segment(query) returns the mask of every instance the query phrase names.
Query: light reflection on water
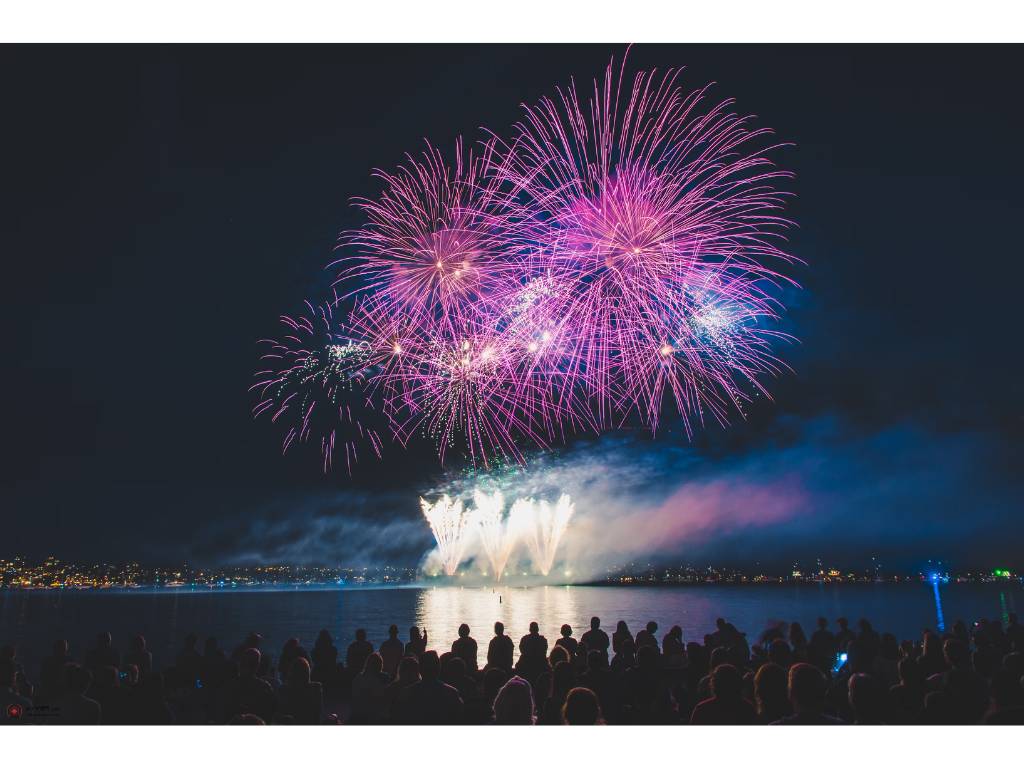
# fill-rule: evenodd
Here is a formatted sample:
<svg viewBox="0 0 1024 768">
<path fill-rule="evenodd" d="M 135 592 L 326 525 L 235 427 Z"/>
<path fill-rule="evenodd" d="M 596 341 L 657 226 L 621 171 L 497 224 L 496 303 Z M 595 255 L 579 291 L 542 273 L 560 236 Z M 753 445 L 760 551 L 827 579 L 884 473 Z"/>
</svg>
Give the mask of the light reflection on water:
<svg viewBox="0 0 1024 768">
<path fill-rule="evenodd" d="M 252 629 L 264 634 L 266 648 L 276 656 L 287 639 L 295 636 L 309 649 L 321 627 L 331 631 L 342 654 L 357 628 L 364 627 L 375 647 L 385 638 L 388 624 L 398 624 L 403 641 L 413 623 L 427 629 L 432 650 L 449 650 L 461 622 L 469 623 L 484 660 L 494 621 L 502 621 L 516 644 L 533 620 L 552 644 L 562 623 L 570 623 L 577 638 L 589 627 L 590 616 L 597 615 L 610 633 L 618 620 L 625 620 L 635 634 L 649 619 L 659 623 L 659 636 L 676 623 L 682 627 L 686 641 L 703 639 L 719 616 L 727 618 L 754 640 L 771 620 L 799 621 L 809 633 L 819 615 L 834 622 L 837 617 L 868 618 L 879 631 L 892 631 L 901 639 L 918 639 L 926 626 L 935 629 L 958 619 L 1003 618 L 1013 610 L 1023 587 L 1017 582 L 994 584 L 815 584 L 703 585 L 679 587 L 446 587 L 332 590 L 328 591 L 83 593 L 0 591 L 0 645 L 14 643 L 24 664 L 33 671 L 57 637 L 67 637 L 77 658 L 91 645 L 97 631 L 110 630 L 119 649 L 126 648 L 132 634 L 145 633 L 157 665 L 172 663 L 185 633 L 216 637 L 229 650 Z"/>
</svg>

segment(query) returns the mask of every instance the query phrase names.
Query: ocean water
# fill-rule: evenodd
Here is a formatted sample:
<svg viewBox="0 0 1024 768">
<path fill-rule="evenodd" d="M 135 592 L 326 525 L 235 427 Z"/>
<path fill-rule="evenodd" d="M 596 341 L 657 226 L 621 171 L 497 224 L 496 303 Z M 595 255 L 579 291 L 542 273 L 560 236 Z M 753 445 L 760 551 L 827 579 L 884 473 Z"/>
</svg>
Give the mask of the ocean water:
<svg viewBox="0 0 1024 768">
<path fill-rule="evenodd" d="M 172 663 L 182 639 L 192 631 L 203 641 L 213 635 L 228 652 L 253 630 L 264 635 L 264 647 L 276 656 L 287 639 L 297 637 L 309 649 L 321 628 L 330 630 L 342 654 L 357 628 L 365 628 L 375 647 L 385 638 L 388 624 L 398 624 L 403 641 L 411 624 L 427 629 L 430 649 L 449 650 L 460 623 L 467 622 L 484 651 L 495 621 L 502 621 L 516 641 L 535 620 L 552 644 L 563 622 L 571 625 L 577 638 L 589 627 L 590 616 L 598 615 L 609 634 L 620 619 L 626 621 L 634 634 L 650 619 L 659 623 L 659 636 L 676 623 L 682 627 L 685 641 L 702 639 L 722 616 L 754 639 L 773 621 L 800 621 L 809 635 L 818 616 L 851 619 L 868 618 L 877 630 L 894 632 L 899 639 L 918 638 L 924 628 L 951 627 L 956 619 L 1001 618 L 1024 607 L 1024 588 L 1018 581 L 996 584 L 766 584 L 645 587 L 631 586 L 496 588 L 425 587 L 357 588 L 326 590 L 281 589 L 270 591 L 34 591 L 0 590 L 0 645 L 14 644 L 23 665 L 33 675 L 56 638 L 69 638 L 75 658 L 80 658 L 99 630 L 112 631 L 116 647 L 125 651 L 133 634 L 145 634 L 157 668 Z"/>
</svg>

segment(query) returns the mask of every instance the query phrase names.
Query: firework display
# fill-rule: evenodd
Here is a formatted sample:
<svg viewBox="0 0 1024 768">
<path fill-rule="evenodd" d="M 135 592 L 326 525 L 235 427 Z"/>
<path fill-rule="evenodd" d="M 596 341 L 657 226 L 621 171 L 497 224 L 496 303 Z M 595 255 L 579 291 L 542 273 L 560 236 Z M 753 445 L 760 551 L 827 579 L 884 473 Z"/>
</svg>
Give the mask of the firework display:
<svg viewBox="0 0 1024 768">
<path fill-rule="evenodd" d="M 469 531 L 469 515 L 464 512 L 462 501 L 453 501 L 446 495 L 432 505 L 421 498 L 420 502 L 423 513 L 436 539 L 438 551 L 445 574 L 450 577 L 455 574 L 462 559 L 466 543 L 466 536 Z"/>
<path fill-rule="evenodd" d="M 513 528 L 526 543 L 535 568 L 545 577 L 549 574 L 554 564 L 557 551 L 574 511 L 574 507 L 568 494 L 562 494 L 554 505 L 542 499 L 538 502 L 531 498 L 517 500 L 513 505 L 510 514 L 510 521 Z"/>
<path fill-rule="evenodd" d="M 504 497 L 499 490 L 490 495 L 477 490 L 474 495 L 476 521 L 479 527 L 480 538 L 490 565 L 495 581 L 500 581 L 505 572 L 506 566 L 516 543 L 516 532 L 503 515 Z"/>
<path fill-rule="evenodd" d="M 264 356 L 270 367 L 258 374 L 256 413 L 287 424 L 284 448 L 319 437 L 325 472 L 343 445 L 348 469 L 362 452 L 380 454 L 382 432 L 401 445 L 424 439 L 434 443 L 441 461 L 453 450 L 473 466 L 488 467 L 496 458 L 522 462 L 527 451 L 632 423 L 656 432 L 670 410 L 689 436 L 709 420 L 724 424 L 757 396 L 769 396 L 765 381 L 786 369 L 771 351 L 783 334 L 777 330 L 786 265 L 796 261 L 783 250 L 785 193 L 777 187 L 789 174 L 773 166 L 768 132 L 732 110 L 731 100 L 711 101 L 708 88 L 687 92 L 679 85 L 679 71 L 627 73 L 610 65 L 588 97 L 573 84 L 525 109 L 507 139 L 492 135 L 473 152 L 458 142 L 451 160 L 430 144 L 393 172 L 375 171 L 384 188 L 376 198 L 354 201 L 367 219 L 361 228 L 343 235 L 336 261 L 335 300 L 309 318 L 286 319 L 287 333 Z"/>
</svg>

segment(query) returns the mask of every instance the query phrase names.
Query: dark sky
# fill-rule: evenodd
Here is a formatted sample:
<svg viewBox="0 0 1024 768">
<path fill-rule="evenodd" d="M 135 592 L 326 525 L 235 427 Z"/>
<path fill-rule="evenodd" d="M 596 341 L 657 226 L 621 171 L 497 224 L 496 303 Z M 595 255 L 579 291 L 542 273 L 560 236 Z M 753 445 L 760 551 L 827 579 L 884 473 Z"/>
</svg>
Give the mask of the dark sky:
<svg viewBox="0 0 1024 768">
<path fill-rule="evenodd" d="M 459 134 L 479 139 L 481 125 L 505 134 L 527 102 L 574 77 L 586 85 L 623 46 L 7 46 L 0 49 L 0 68 L 6 73 L 0 134 L 4 151 L 0 236 L 5 342 L 1 554 L 158 560 L 351 556 L 353 524 L 370 540 L 383 522 L 404 521 L 421 531 L 414 495 L 444 481 L 428 453 L 391 450 L 383 463 L 322 477 L 315 454 L 279 455 L 279 434 L 250 418 L 249 384 L 257 361 L 257 339 L 275 332 L 276 317 L 323 293 L 337 233 L 360 222 L 348 199 L 376 192 L 370 169 L 393 166 L 426 137 L 447 149 Z M 569 449 L 564 461 L 584 465 L 616 451 L 658 467 L 642 482 L 653 521 L 675 514 L 667 500 L 694 489 L 718 489 L 698 500 L 710 521 L 672 541 L 680 557 L 773 562 L 818 555 L 860 563 L 871 553 L 902 564 L 938 556 L 963 566 L 1022 565 L 1022 396 L 1019 333 L 1024 157 L 1020 150 L 1022 48 L 991 46 L 678 46 L 638 46 L 629 54 L 634 68 L 686 66 L 685 86 L 717 82 L 716 91 L 796 145 L 779 157 L 795 173 L 791 251 L 808 263 L 791 273 L 806 289 L 794 295 L 786 325 L 802 342 L 781 352 L 796 372 L 773 384 L 775 398 L 728 431 L 712 430 L 688 445 L 674 432 L 655 442 L 631 434 Z M 778 490 L 780 482 L 796 501 L 775 516 L 737 508 L 746 486 Z M 421 541 L 387 557 L 419 556 Z M 314 523 L 323 549 L 306 547 Z"/>
</svg>

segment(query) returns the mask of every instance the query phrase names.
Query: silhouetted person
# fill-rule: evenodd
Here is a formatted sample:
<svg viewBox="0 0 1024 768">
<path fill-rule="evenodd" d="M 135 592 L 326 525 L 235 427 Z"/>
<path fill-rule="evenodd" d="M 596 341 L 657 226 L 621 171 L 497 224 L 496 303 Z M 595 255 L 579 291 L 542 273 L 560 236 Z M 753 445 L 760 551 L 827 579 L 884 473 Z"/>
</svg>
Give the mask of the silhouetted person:
<svg viewBox="0 0 1024 768">
<path fill-rule="evenodd" d="M 789 669 L 788 684 L 789 701 L 794 714 L 779 720 L 774 724 L 789 725 L 827 725 L 839 724 L 843 722 L 823 713 L 825 703 L 826 681 L 821 671 L 812 665 L 805 663 L 796 663 Z"/>
<path fill-rule="evenodd" d="M 669 631 L 662 639 L 662 652 L 665 659 L 666 667 L 676 669 L 683 667 L 685 660 L 685 648 L 681 626 L 675 625 Z"/>
<path fill-rule="evenodd" d="M 65 693 L 58 701 L 59 715 L 59 722 L 64 724 L 85 725 L 95 725 L 101 723 L 101 711 L 100 704 L 92 698 L 87 697 L 86 693 L 90 687 L 93 677 L 89 670 L 76 664 L 69 664 L 65 671 Z"/>
<path fill-rule="evenodd" d="M 138 683 L 133 692 L 131 703 L 132 708 L 127 720 L 136 724 L 153 725 L 170 725 L 176 722 L 175 716 L 166 700 L 163 674 L 158 673 L 151 673 Z"/>
<path fill-rule="evenodd" d="M 468 671 L 472 672 L 476 672 L 478 668 L 478 646 L 476 640 L 470 636 L 470 627 L 464 623 L 458 627 L 458 637 L 452 644 L 452 653 L 462 659 Z"/>
<path fill-rule="evenodd" d="M 112 638 L 110 632 L 102 632 L 97 635 L 95 646 L 87 652 L 85 659 L 85 666 L 91 670 L 109 666 L 117 668 L 121 666 L 120 655 L 117 650 L 112 647 Z"/>
<path fill-rule="evenodd" d="M 370 724 L 383 722 L 387 716 L 387 709 L 384 690 L 389 686 L 389 678 L 383 671 L 383 660 L 379 653 L 374 653 L 367 657 L 362 671 L 352 681 L 352 695 L 349 722 L 356 724 Z"/>
<path fill-rule="evenodd" d="M 769 724 L 793 714 L 789 701 L 787 686 L 787 674 L 784 668 L 776 664 L 769 662 L 760 667 L 754 677 L 754 693 L 756 705 L 757 722 L 764 724 Z"/>
<path fill-rule="evenodd" d="M 616 629 L 613 633 L 611 640 L 613 653 L 618 654 L 624 641 L 628 639 L 633 645 L 635 650 L 635 642 L 632 634 L 629 629 L 625 621 L 620 620 L 617 624 Z"/>
<path fill-rule="evenodd" d="M 292 662 L 289 668 L 287 682 L 278 690 L 278 714 L 291 718 L 295 724 L 313 725 L 321 722 L 323 695 L 321 683 L 311 681 L 311 669 L 308 660 L 300 657 Z"/>
<path fill-rule="evenodd" d="M 367 659 L 374 651 L 372 643 L 367 640 L 367 634 L 365 629 L 356 629 L 354 641 L 348 646 L 346 656 L 346 665 L 352 675 L 358 675 L 363 669 Z"/>
<path fill-rule="evenodd" d="M 921 722 L 924 704 L 924 698 L 926 691 L 923 677 L 916 659 L 907 657 L 902 659 L 898 665 L 898 673 L 900 682 L 889 689 L 888 696 L 888 709 L 890 713 L 892 722 L 896 724 L 917 724 Z"/>
<path fill-rule="evenodd" d="M 567 725 L 594 725 L 603 724 L 602 713 L 598 697 L 593 691 L 587 688 L 576 687 L 569 691 L 562 709 L 562 722 Z"/>
<path fill-rule="evenodd" d="M 848 621 L 845 617 L 841 617 L 836 620 L 840 630 L 835 635 L 835 640 L 838 653 L 846 650 L 847 646 L 855 637 L 855 633 L 849 629 Z"/>
<path fill-rule="evenodd" d="M 332 685 L 338 678 L 338 650 L 329 631 L 325 629 L 321 629 L 314 644 L 311 656 L 312 667 L 311 680 L 326 685 Z"/>
<path fill-rule="evenodd" d="M 415 656 L 409 656 L 402 659 L 397 670 L 396 678 L 386 686 L 383 692 L 383 707 L 387 712 L 390 719 L 394 722 L 400 722 L 401 713 L 398 707 L 398 701 L 402 691 L 420 681 L 419 662 Z"/>
<path fill-rule="evenodd" d="M 573 631 L 569 624 L 563 624 L 560 629 L 560 636 L 556 642 L 556 646 L 562 647 L 568 652 L 570 661 L 575 658 L 579 647 L 579 642 L 571 636 Z"/>
<path fill-rule="evenodd" d="M 504 634 L 504 626 L 502 622 L 496 622 L 494 626 L 494 636 L 489 643 L 487 655 L 487 667 L 495 667 L 511 673 L 513 666 L 514 644 L 511 638 Z"/>
<path fill-rule="evenodd" d="M 385 641 L 381 643 L 379 650 L 383 663 L 383 672 L 393 678 L 397 672 L 399 664 L 404 654 L 404 646 L 398 635 L 398 629 L 397 625 L 391 624 L 388 630 L 388 637 Z"/>
<path fill-rule="evenodd" d="M 303 658 L 309 661 L 309 654 L 303 646 L 298 638 L 292 637 L 287 640 L 283 646 L 278 665 L 278 674 L 279 678 L 282 682 L 287 681 L 291 664 L 299 658 Z M 261 663 L 259 675 L 265 678 L 269 676 L 269 672 L 266 665 Z"/>
<path fill-rule="evenodd" d="M 147 677 L 152 670 L 152 655 L 147 648 L 145 637 L 141 635 L 137 635 L 132 639 L 129 651 L 124 654 L 123 661 L 125 665 L 133 664 L 138 667 L 141 679 Z"/>
<path fill-rule="evenodd" d="M 630 669 L 636 665 L 636 654 L 635 643 L 631 637 L 622 639 L 616 652 L 611 661 L 610 668 L 613 674 L 620 677 L 626 670 Z"/>
<path fill-rule="evenodd" d="M 195 688 L 196 681 L 200 679 L 200 673 L 202 665 L 202 656 L 197 649 L 198 637 L 190 632 L 184 639 L 181 649 L 176 656 L 175 665 L 175 672 L 178 687 L 189 689 Z"/>
<path fill-rule="evenodd" d="M 885 723 L 885 699 L 884 690 L 880 683 L 870 675 L 859 673 L 850 677 L 848 685 L 849 704 L 854 716 L 854 724 L 878 725 Z"/>
<path fill-rule="evenodd" d="M 427 651 L 422 656 L 420 662 L 420 681 L 401 691 L 396 704 L 399 714 L 399 721 L 408 724 L 436 725 L 455 724 L 459 722 L 462 714 L 463 702 L 456 689 L 440 680 L 440 659 L 435 651 Z"/>
<path fill-rule="evenodd" d="M 15 663 L 9 659 L 1 659 L 0 664 L 0 725 L 13 724 L 23 724 L 27 722 L 27 713 L 33 702 L 30 698 L 23 696 L 18 692 L 16 680 L 17 672 Z M 21 716 L 11 717 L 9 713 L 13 714 L 16 713 Z M 15 708 L 14 713 L 9 708 Z"/>
<path fill-rule="evenodd" d="M 638 723 L 659 724 L 674 722 L 676 718 L 676 705 L 668 683 L 660 665 L 660 655 L 657 646 L 646 645 L 636 651 L 636 666 L 626 670 L 622 678 L 622 695 L 623 703 L 628 706 L 631 720 Z M 622 653 L 633 643 L 626 640 Z"/>
<path fill-rule="evenodd" d="M 48 703 L 54 703 L 57 698 L 62 695 L 64 682 L 66 665 L 73 662 L 69 648 L 69 642 L 65 639 L 60 639 L 54 643 L 51 655 L 42 660 L 41 665 L 40 685 L 42 698 Z"/>
<path fill-rule="evenodd" d="M 535 722 L 534 711 L 534 702 L 531 684 L 520 676 L 513 676 L 502 687 L 495 698 L 494 705 L 494 722 L 499 725 L 531 725 Z"/>
<path fill-rule="evenodd" d="M 635 641 L 636 646 L 638 650 L 642 647 L 647 646 L 651 646 L 657 649 L 659 648 L 656 634 L 658 627 L 657 622 L 651 621 L 646 624 L 646 628 L 638 632 Z"/>
<path fill-rule="evenodd" d="M 801 625 L 797 622 L 791 622 L 789 629 L 789 642 L 797 659 L 802 660 L 807 660 L 807 653 L 808 641 Z"/>
<path fill-rule="evenodd" d="M 87 692 L 88 696 L 100 704 L 101 712 L 101 723 L 107 725 L 119 725 L 128 724 L 128 711 L 134 708 L 129 700 L 130 691 L 120 686 L 119 670 L 111 665 L 92 670 L 93 680 Z"/>
<path fill-rule="evenodd" d="M 696 725 L 740 725 L 751 724 L 756 721 L 756 714 L 753 707 L 742 698 L 743 680 L 738 669 L 731 664 L 720 664 L 711 673 L 711 689 L 712 697 L 701 702 L 695 707 L 691 715 L 690 723 Z"/>
<path fill-rule="evenodd" d="M 1024 627 L 1018 621 L 1018 617 L 1015 612 L 1011 612 L 1008 616 L 1007 626 L 1005 630 L 1006 639 L 1012 651 L 1024 652 Z"/>
<path fill-rule="evenodd" d="M 248 648 L 240 654 L 238 665 L 238 678 L 232 681 L 226 686 L 224 696 L 224 721 L 229 721 L 237 715 L 244 714 L 254 714 L 265 722 L 270 722 L 276 705 L 276 696 L 270 684 L 258 676 L 261 663 L 261 654 L 256 648 Z"/>
<path fill-rule="evenodd" d="M 426 651 L 427 637 L 427 633 L 425 629 L 421 634 L 418 627 L 412 626 L 409 631 L 409 640 L 405 647 L 404 655 L 409 656 L 415 656 L 420 659 Z"/>
<path fill-rule="evenodd" d="M 812 635 L 809 646 L 811 661 L 824 672 L 828 672 L 834 664 L 837 652 L 835 635 L 828 628 L 828 622 L 826 618 L 820 616 L 817 620 L 817 628 Z"/>
<path fill-rule="evenodd" d="M 589 654 L 590 651 L 600 651 L 607 659 L 610 642 L 608 635 L 600 627 L 600 618 L 595 616 L 591 618 L 590 629 L 582 635 L 581 642 L 586 648 Z"/>
<path fill-rule="evenodd" d="M 793 661 L 791 648 L 785 640 L 779 639 L 774 639 L 769 646 L 767 654 L 770 661 L 786 669 L 792 665 Z"/>
<path fill-rule="evenodd" d="M 948 667 L 947 671 L 934 675 L 928 679 L 928 685 L 933 690 L 943 691 L 948 694 L 953 704 L 956 721 L 963 724 L 977 723 L 987 710 L 989 697 L 987 683 L 971 668 L 969 648 L 960 640 L 951 638 L 943 643 L 943 654 Z"/>
<path fill-rule="evenodd" d="M 536 682 L 542 673 L 548 669 L 547 654 L 548 642 L 546 638 L 539 633 L 539 626 L 536 621 L 529 624 L 529 632 L 521 638 L 519 645 L 520 657 L 516 665 L 516 671 L 518 675 L 530 681 L 532 685 Z"/>
<path fill-rule="evenodd" d="M 548 725 L 562 724 L 562 710 L 569 692 L 574 687 L 575 677 L 573 669 L 569 661 L 564 659 L 560 659 L 553 663 L 551 673 L 548 677 L 547 689 L 542 689 L 545 695 L 543 704 L 540 708 L 538 723 Z"/>
</svg>

